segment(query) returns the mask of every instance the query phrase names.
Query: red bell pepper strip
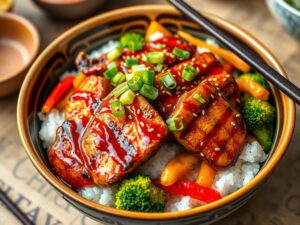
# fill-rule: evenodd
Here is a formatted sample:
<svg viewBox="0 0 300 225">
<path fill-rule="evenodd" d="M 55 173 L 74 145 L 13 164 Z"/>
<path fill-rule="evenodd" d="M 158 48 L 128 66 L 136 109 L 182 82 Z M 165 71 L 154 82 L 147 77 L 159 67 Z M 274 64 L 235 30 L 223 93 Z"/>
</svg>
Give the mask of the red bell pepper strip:
<svg viewBox="0 0 300 225">
<path fill-rule="evenodd" d="M 69 76 L 65 78 L 60 82 L 56 86 L 52 91 L 45 102 L 42 107 L 42 112 L 44 113 L 48 113 L 56 103 L 66 95 L 73 86 L 73 84 L 74 76 Z"/>
<path fill-rule="evenodd" d="M 181 180 L 170 186 L 165 186 L 161 184 L 159 180 L 155 180 L 154 183 L 156 185 L 166 192 L 168 194 L 173 195 L 188 196 L 195 199 L 202 201 L 206 203 L 210 203 L 220 199 L 222 198 L 220 193 L 211 188 L 202 186 L 194 182 L 190 181 L 185 181 Z"/>
</svg>

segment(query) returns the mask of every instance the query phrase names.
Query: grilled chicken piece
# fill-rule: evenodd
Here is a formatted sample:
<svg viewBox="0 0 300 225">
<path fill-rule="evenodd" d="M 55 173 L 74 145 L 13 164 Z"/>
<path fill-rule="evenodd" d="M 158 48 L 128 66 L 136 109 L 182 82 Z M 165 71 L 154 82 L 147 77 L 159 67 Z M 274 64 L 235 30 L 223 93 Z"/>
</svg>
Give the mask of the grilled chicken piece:
<svg viewBox="0 0 300 225">
<path fill-rule="evenodd" d="M 227 167 L 235 162 L 244 144 L 246 136 L 246 127 L 242 118 L 238 112 L 232 108 L 229 104 L 215 88 L 206 80 L 205 80 L 192 90 L 182 95 L 178 102 L 174 111 L 171 115 L 172 118 L 182 118 L 185 128 L 181 131 L 177 131 L 173 133 L 178 142 L 182 144 L 187 150 L 196 154 L 208 161 L 212 166 L 219 167 Z M 194 98 L 196 93 L 204 99 L 205 103 L 201 103 Z"/>
<path fill-rule="evenodd" d="M 108 80 L 103 77 L 92 75 L 87 77 L 86 77 L 80 85 L 74 92 L 71 96 L 67 103 L 65 107 L 65 119 L 69 119 L 75 116 L 85 109 L 89 107 L 90 105 L 98 100 L 103 98 L 107 96 L 112 88 L 109 80 Z"/>
<path fill-rule="evenodd" d="M 74 189 L 80 189 L 94 184 L 85 166 L 83 158 L 81 152 L 80 148 L 81 138 L 90 119 L 94 114 L 95 109 L 97 108 L 100 103 L 99 102 L 95 102 L 87 108 L 81 111 L 77 116 L 65 121 L 56 131 L 56 138 L 55 142 L 52 146 L 47 152 L 49 162 L 54 171 L 57 175 Z"/>
<path fill-rule="evenodd" d="M 125 105 L 126 114 L 118 118 L 112 114 L 110 103 L 117 99 L 112 96 L 108 96 L 103 102 L 96 113 L 94 118 L 90 123 L 83 138 L 81 147 L 85 162 L 94 182 L 99 185 L 110 185 L 118 181 L 150 157 L 150 156 L 159 146 L 163 139 L 167 136 L 168 130 L 166 124 L 160 116 L 142 96 L 137 95 L 132 105 Z"/>
</svg>

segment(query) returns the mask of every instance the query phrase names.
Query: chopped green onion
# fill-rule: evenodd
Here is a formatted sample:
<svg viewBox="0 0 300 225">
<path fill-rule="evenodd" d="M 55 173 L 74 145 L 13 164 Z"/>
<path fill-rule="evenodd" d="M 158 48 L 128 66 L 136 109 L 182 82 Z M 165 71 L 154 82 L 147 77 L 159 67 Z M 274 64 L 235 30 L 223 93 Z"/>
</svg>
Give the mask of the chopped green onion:
<svg viewBox="0 0 300 225">
<path fill-rule="evenodd" d="M 160 72 L 163 68 L 163 64 L 157 64 L 155 68 L 155 71 Z"/>
<path fill-rule="evenodd" d="M 164 53 L 162 52 L 148 52 L 146 56 L 147 62 L 154 64 L 161 64 L 163 63 L 165 58 L 164 57 Z"/>
<path fill-rule="evenodd" d="M 173 76 L 170 72 L 168 72 L 166 73 L 160 77 L 160 80 L 164 86 L 168 89 L 170 89 L 170 90 L 175 88 L 177 85 L 176 81 Z"/>
<path fill-rule="evenodd" d="M 161 43 L 159 43 L 155 46 L 160 49 L 161 49 L 166 47 L 166 45 Z"/>
<path fill-rule="evenodd" d="M 120 102 L 122 101 L 116 100 L 112 102 L 111 105 L 111 109 L 114 116 L 117 117 L 123 116 L 125 114 L 125 110 L 124 105 Z"/>
<path fill-rule="evenodd" d="M 132 65 L 137 65 L 138 63 L 138 59 L 136 58 L 126 58 L 125 61 L 125 66 L 130 67 L 134 66 Z"/>
<path fill-rule="evenodd" d="M 141 34 L 137 33 L 131 32 L 123 35 L 120 40 L 121 46 L 124 48 L 128 48 L 133 51 L 141 50 L 145 41 L 144 37 Z"/>
<path fill-rule="evenodd" d="M 181 59 L 188 59 L 190 56 L 190 52 L 180 49 L 176 47 L 174 48 L 172 53 L 178 58 Z"/>
<path fill-rule="evenodd" d="M 126 91 L 129 90 L 129 86 L 126 84 L 124 85 L 123 85 L 113 90 L 113 95 L 116 97 L 120 96 L 122 94 Z"/>
<path fill-rule="evenodd" d="M 155 80 L 155 71 L 150 70 L 146 72 L 145 72 L 142 77 L 144 83 L 150 85 L 152 85 L 153 87 Z"/>
<path fill-rule="evenodd" d="M 131 79 L 127 81 L 127 83 L 129 87 L 132 91 L 136 91 L 140 90 L 143 85 L 143 81 L 141 76 L 133 76 L 133 78 L 131 78 Z"/>
<path fill-rule="evenodd" d="M 106 79 L 110 79 L 119 72 L 117 67 L 115 63 L 113 62 L 111 63 L 107 66 L 108 69 L 103 73 L 105 74 L 103 74 Z"/>
<path fill-rule="evenodd" d="M 147 69 L 145 65 L 144 64 L 141 64 L 137 65 L 133 65 L 132 68 L 132 73 L 134 76 L 138 76 L 142 75 L 146 70 L 147 72 Z"/>
<path fill-rule="evenodd" d="M 128 105 L 133 103 L 135 97 L 135 93 L 131 90 L 127 90 L 127 91 L 123 93 L 120 97 L 121 104 L 122 102 L 124 105 Z"/>
<path fill-rule="evenodd" d="M 184 119 L 180 118 L 174 117 L 176 118 L 171 118 L 167 119 L 167 121 L 166 122 L 170 131 L 180 131 L 184 129 L 184 125 L 183 120 Z"/>
<path fill-rule="evenodd" d="M 122 55 L 122 52 L 120 47 L 116 47 L 107 54 L 107 57 L 109 61 L 112 61 L 118 58 Z"/>
<path fill-rule="evenodd" d="M 199 103 L 204 104 L 206 103 L 206 100 L 199 94 L 197 93 L 193 95 L 193 98 L 197 100 Z"/>
<path fill-rule="evenodd" d="M 182 74 L 182 78 L 186 80 L 187 81 L 192 81 L 195 77 L 197 73 L 197 71 L 194 66 L 188 65 L 190 66 L 186 66 L 183 70 Z"/>
<path fill-rule="evenodd" d="M 127 75 L 126 73 L 126 79 L 127 81 L 133 78 L 134 75 L 132 73 L 128 73 Z"/>
<path fill-rule="evenodd" d="M 147 84 L 144 84 L 142 88 L 140 90 L 140 94 L 147 98 L 151 100 L 155 100 L 158 96 L 159 94 L 158 89 L 154 87 Z"/>
<path fill-rule="evenodd" d="M 115 87 L 122 83 L 122 82 L 126 80 L 126 77 L 124 73 L 120 72 L 119 72 L 113 76 L 111 80 L 111 84 Z"/>
</svg>

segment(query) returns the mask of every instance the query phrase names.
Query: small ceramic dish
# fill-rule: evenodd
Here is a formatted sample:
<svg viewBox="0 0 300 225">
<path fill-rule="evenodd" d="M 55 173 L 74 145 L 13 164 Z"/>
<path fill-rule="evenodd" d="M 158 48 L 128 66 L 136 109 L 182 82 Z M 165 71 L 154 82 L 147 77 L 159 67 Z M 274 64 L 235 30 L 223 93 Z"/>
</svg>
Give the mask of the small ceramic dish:
<svg viewBox="0 0 300 225">
<path fill-rule="evenodd" d="M 145 5 L 119 9 L 97 16 L 79 24 L 63 34 L 47 47 L 31 68 L 24 82 L 20 93 L 17 110 L 18 127 L 21 138 L 27 153 L 32 162 L 37 169 L 53 187 L 59 191 L 67 201 L 82 212 L 105 224 L 130 225 L 140 225 L 144 224 L 157 225 L 177 225 L 210 224 L 226 216 L 245 204 L 267 179 L 283 155 L 290 141 L 293 131 L 295 120 L 295 104 L 287 97 L 272 86 L 272 92 L 277 110 L 277 127 L 273 146 L 268 159 L 262 166 L 261 170 L 251 182 L 237 191 L 215 202 L 185 211 L 161 213 L 145 213 L 126 211 L 108 207 L 84 198 L 64 184 L 52 171 L 47 159 L 46 151 L 43 147 L 38 133 L 42 124 L 37 115 L 43 103 L 53 88 L 57 83 L 61 74 L 65 71 L 74 68 L 74 58 L 80 50 L 91 51 L 98 48 L 109 40 L 119 38 L 124 32 L 129 31 L 145 32 L 151 20 L 156 20 L 171 31 L 175 32 L 180 29 L 196 34 L 204 33 L 200 27 L 183 16 L 172 7 L 164 5 Z M 218 17 L 209 14 L 205 14 L 210 20 L 225 30 L 231 33 L 247 44 L 257 52 L 267 63 L 286 76 L 282 67 L 271 53 L 257 40 L 253 36 L 234 25 Z"/>
<path fill-rule="evenodd" d="M 59 18 L 66 19 L 76 19 L 86 17 L 92 14 L 98 10 L 99 8 L 107 0 L 33 0 L 36 4 L 52 16 Z"/>
<path fill-rule="evenodd" d="M 268 6 L 270 10 L 273 15 L 279 22 L 288 32 L 299 40 L 300 40 L 300 11 L 288 4 L 286 1 L 282 0 L 266 0 Z"/>
<path fill-rule="evenodd" d="M 38 33 L 35 27 L 27 20 L 21 17 L 11 13 L 1 13 L 0 16 L 0 84 L 0 96 L 5 96 L 13 93 L 18 90 L 30 65 L 35 58 L 38 52 L 40 42 Z"/>
</svg>

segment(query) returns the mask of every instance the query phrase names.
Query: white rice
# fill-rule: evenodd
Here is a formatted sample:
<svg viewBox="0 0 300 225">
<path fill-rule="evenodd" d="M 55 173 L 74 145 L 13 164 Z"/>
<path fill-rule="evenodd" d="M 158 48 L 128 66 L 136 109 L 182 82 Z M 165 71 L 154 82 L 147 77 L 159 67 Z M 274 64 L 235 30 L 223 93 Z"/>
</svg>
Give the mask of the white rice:
<svg viewBox="0 0 300 225">
<path fill-rule="evenodd" d="M 59 126 L 61 126 L 64 121 L 64 112 L 59 112 L 58 110 L 54 109 L 52 109 L 48 114 L 44 114 L 41 112 L 38 113 L 38 116 L 41 121 L 42 121 L 41 128 L 39 132 L 40 139 L 44 142 L 43 143 L 44 148 L 48 148 L 54 143 L 56 135 L 56 131 Z"/>
<path fill-rule="evenodd" d="M 89 58 L 96 58 L 105 53 L 107 53 L 115 48 L 120 46 L 120 42 L 115 40 L 111 40 L 107 42 L 108 43 L 104 45 L 98 49 L 93 51 L 89 54 L 88 55 Z"/>
</svg>

